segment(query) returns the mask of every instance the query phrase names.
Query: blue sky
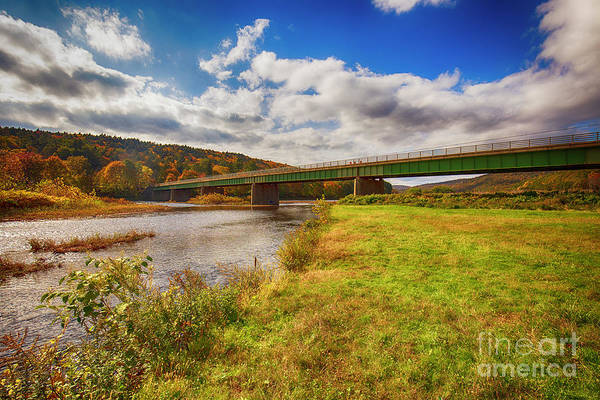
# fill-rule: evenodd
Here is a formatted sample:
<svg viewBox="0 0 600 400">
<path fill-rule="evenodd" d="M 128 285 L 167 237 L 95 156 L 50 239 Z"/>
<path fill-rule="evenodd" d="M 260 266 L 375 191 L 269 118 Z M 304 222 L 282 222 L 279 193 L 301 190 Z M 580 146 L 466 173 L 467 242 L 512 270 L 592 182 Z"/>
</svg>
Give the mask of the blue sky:
<svg viewBox="0 0 600 400">
<path fill-rule="evenodd" d="M 495 80 L 526 67 L 537 54 L 543 36 L 535 28 L 540 21 L 535 9 L 542 1 L 516 1 L 512 2 L 469 0 L 456 1 L 440 7 L 417 6 L 407 14 L 386 13 L 364 0 L 338 1 L 188 1 L 176 2 L 150 1 L 50 2 L 46 0 L 30 1 L 3 1 L 2 8 L 11 15 L 35 24 L 53 29 L 66 38 L 71 22 L 62 15 L 61 8 L 83 8 L 90 7 L 116 10 L 138 27 L 141 37 L 152 46 L 152 60 L 136 60 L 125 62 L 94 54 L 100 64 L 133 74 L 149 75 L 162 80 L 172 80 L 178 88 L 192 95 L 199 95 L 215 80 L 208 74 L 199 72 L 196 66 L 198 56 L 210 57 L 224 37 L 234 39 L 237 27 L 252 24 L 256 18 L 269 18 L 270 25 L 262 40 L 262 47 L 276 53 L 283 58 L 325 58 L 333 56 L 352 66 L 358 63 L 377 73 L 411 72 L 433 80 L 441 73 L 459 68 L 464 79 L 476 82 Z"/>
<path fill-rule="evenodd" d="M 600 117 L 600 74 L 597 70 L 600 26 L 597 0 L 566 1 L 396 0 L 306 1 L 220 1 L 216 2 L 104 1 L 83 2 L 1 1 L 0 55 L 6 54 L 4 65 L 0 56 L 0 122 L 6 124 L 61 130 L 106 133 L 234 151 L 292 164 L 424 148 L 565 127 Z"/>
</svg>

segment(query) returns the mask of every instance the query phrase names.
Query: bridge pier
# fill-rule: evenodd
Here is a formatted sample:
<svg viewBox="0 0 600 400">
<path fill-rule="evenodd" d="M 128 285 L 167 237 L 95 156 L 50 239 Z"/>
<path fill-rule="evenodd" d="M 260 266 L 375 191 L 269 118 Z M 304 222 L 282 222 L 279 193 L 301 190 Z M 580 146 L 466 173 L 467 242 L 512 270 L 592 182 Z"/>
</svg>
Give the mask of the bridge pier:
<svg viewBox="0 0 600 400">
<path fill-rule="evenodd" d="M 354 195 L 380 194 L 385 194 L 384 186 L 384 182 L 383 178 L 372 178 L 356 177 L 354 180 Z"/>
<path fill-rule="evenodd" d="M 170 189 L 170 196 L 169 201 L 176 202 L 185 202 L 189 200 L 194 194 L 194 189 Z"/>
<path fill-rule="evenodd" d="M 153 190 L 152 193 L 151 197 L 152 201 L 154 201 L 165 202 L 170 200 L 170 190 Z"/>
<path fill-rule="evenodd" d="M 266 205 L 279 206 L 279 191 L 278 184 L 268 183 L 253 183 L 251 187 L 251 205 Z"/>
<path fill-rule="evenodd" d="M 216 193 L 219 194 L 224 194 L 224 188 L 222 187 L 201 187 L 200 190 L 200 195 L 204 195 Z"/>
</svg>

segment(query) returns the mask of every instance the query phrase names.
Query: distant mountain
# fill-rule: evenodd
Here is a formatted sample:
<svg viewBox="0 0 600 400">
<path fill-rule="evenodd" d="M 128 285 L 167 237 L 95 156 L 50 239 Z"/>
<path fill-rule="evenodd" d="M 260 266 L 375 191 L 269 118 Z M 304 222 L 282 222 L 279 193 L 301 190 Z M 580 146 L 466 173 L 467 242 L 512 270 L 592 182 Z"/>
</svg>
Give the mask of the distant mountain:
<svg viewBox="0 0 600 400">
<path fill-rule="evenodd" d="M 456 192 L 505 192 L 535 190 L 551 191 L 552 190 L 567 191 L 596 190 L 600 189 L 600 170 L 573 170 L 571 171 L 528 172 L 487 174 L 479 177 L 452 180 L 438 183 L 420 185 L 419 188 L 427 190 L 439 186 L 445 186 L 450 188 Z"/>
</svg>

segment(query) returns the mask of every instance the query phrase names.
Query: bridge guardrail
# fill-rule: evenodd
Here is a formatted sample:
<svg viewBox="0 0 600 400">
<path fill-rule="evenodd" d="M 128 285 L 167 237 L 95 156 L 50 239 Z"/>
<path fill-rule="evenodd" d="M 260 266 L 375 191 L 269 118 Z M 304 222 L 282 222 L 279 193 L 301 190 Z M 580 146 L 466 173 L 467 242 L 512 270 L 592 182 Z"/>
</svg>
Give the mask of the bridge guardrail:
<svg viewBox="0 0 600 400">
<path fill-rule="evenodd" d="M 313 169 L 344 166 L 354 166 L 379 162 L 412 159 L 429 158 L 434 157 L 489 152 L 552 146 L 557 145 L 576 145 L 596 142 L 600 143 L 600 132 L 586 132 L 573 134 L 507 141 L 458 146 L 400 153 L 394 153 L 376 156 L 372 156 L 294 166 L 267 169 L 241 172 L 197 178 L 162 183 L 155 186 L 167 186 L 175 183 L 179 184 L 217 180 L 277 174 L 278 173 L 298 172 Z"/>
</svg>

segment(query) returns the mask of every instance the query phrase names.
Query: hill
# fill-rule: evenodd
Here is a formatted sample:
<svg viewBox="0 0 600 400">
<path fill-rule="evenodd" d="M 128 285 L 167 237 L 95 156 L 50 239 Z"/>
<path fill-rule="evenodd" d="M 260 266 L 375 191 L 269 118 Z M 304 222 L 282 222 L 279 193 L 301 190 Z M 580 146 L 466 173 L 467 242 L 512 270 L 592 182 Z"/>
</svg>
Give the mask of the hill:
<svg viewBox="0 0 600 400">
<path fill-rule="evenodd" d="M 569 171 L 529 172 L 507 173 L 488 174 L 473 178 L 457 179 L 439 183 L 419 185 L 419 188 L 426 190 L 441 186 L 448 187 L 456 192 L 506 192 L 536 190 L 547 191 L 578 191 L 599 190 L 600 186 L 600 170 L 575 170 Z"/>
<path fill-rule="evenodd" d="M 99 194 L 112 197 L 140 198 L 145 190 L 154 183 L 236 172 L 279 167 L 285 164 L 250 157 L 240 153 L 222 152 L 182 145 L 164 144 L 106 135 L 59 132 L 51 132 L 10 127 L 0 127 L 0 190 L 17 189 L 34 189 L 45 181 L 62 180 L 65 184 L 76 187 L 87 193 L 94 191 Z M 352 192 L 352 182 L 310 182 L 279 185 L 282 199 L 315 199 L 324 195 L 330 199 L 340 198 Z M 230 194 L 245 196 L 248 191 L 247 187 L 228 188 Z"/>
</svg>

